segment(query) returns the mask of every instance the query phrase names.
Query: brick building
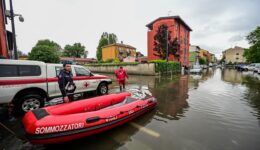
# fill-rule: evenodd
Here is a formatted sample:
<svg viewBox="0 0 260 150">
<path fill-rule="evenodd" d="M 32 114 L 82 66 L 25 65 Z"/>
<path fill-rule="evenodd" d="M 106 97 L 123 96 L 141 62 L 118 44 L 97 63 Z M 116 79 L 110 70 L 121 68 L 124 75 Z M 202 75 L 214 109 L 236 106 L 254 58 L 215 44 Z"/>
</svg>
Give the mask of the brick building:
<svg viewBox="0 0 260 150">
<path fill-rule="evenodd" d="M 170 55 L 168 58 L 169 61 L 177 61 L 181 62 L 182 65 L 187 66 L 188 66 L 189 62 L 189 56 L 190 36 L 190 31 L 192 31 L 192 29 L 179 17 L 181 16 L 169 16 L 167 17 L 161 17 L 157 19 L 146 25 L 147 26 L 149 30 L 147 34 L 148 40 L 148 60 L 155 60 L 162 59 L 157 56 L 154 55 L 154 37 L 156 34 L 159 27 L 159 26 L 163 25 L 163 24 L 168 26 L 168 31 L 170 32 L 171 40 L 172 40 L 177 37 L 179 45 L 179 49 L 176 56 Z"/>
<path fill-rule="evenodd" d="M 9 57 L 7 43 L 6 35 L 5 22 L 4 4 L 2 0 L 0 0 L 0 56 L 3 56 L 8 58 Z"/>
</svg>

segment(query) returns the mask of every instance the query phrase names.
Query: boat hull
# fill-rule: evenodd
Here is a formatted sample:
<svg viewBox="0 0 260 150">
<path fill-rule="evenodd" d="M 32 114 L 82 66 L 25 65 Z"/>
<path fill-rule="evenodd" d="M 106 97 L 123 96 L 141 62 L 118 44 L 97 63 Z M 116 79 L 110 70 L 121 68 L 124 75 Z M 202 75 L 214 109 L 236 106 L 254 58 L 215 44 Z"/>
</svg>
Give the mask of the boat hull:
<svg viewBox="0 0 260 150">
<path fill-rule="evenodd" d="M 93 111 L 93 107 L 101 106 L 99 104 L 111 103 L 115 101 L 119 102 L 125 97 L 130 96 L 130 94 L 126 92 L 127 93 L 115 94 L 109 97 L 103 96 L 98 98 L 94 98 L 87 100 L 83 100 L 70 105 L 72 108 L 72 112 L 77 105 L 80 109 L 83 105 L 91 111 L 77 113 L 66 113 L 65 109 L 67 109 L 70 107 L 65 104 L 61 106 L 47 107 L 37 111 L 32 111 L 27 113 L 24 118 L 23 121 L 27 135 L 27 137 L 31 143 L 36 144 L 45 144 L 58 143 L 81 138 L 96 134 L 124 124 L 139 116 L 140 116 L 156 107 L 157 103 L 156 99 L 152 97 L 146 99 L 140 100 L 135 100 L 126 104 L 118 105 L 121 103 L 115 103 L 115 105 L 106 105 L 108 107 L 99 107 L 97 110 Z"/>
</svg>

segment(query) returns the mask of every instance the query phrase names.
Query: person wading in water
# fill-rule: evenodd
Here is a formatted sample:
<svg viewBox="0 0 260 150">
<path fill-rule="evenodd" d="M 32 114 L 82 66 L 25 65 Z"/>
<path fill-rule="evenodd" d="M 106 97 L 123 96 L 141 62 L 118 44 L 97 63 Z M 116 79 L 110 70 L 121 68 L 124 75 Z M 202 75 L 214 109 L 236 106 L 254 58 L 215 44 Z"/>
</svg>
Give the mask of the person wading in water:
<svg viewBox="0 0 260 150">
<path fill-rule="evenodd" d="M 123 68 L 121 65 L 120 68 L 118 70 L 117 69 L 115 73 L 117 81 L 119 82 L 120 90 L 121 92 L 123 87 L 124 90 L 125 88 L 125 78 L 128 78 L 128 74 L 127 73 Z"/>
</svg>

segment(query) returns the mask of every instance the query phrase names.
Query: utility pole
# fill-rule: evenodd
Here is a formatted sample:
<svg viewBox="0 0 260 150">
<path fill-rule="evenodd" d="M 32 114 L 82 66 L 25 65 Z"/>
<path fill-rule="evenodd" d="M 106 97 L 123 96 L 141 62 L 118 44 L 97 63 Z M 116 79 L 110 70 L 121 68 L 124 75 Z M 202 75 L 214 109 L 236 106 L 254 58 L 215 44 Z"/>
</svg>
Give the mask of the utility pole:
<svg viewBox="0 0 260 150">
<path fill-rule="evenodd" d="M 12 30 L 12 35 L 13 45 L 14 55 L 14 59 L 16 59 L 17 61 L 18 57 L 17 49 L 16 40 L 16 35 L 15 31 L 14 16 L 13 7 L 12 0 L 9 0 L 10 4 L 10 15 Z"/>
</svg>

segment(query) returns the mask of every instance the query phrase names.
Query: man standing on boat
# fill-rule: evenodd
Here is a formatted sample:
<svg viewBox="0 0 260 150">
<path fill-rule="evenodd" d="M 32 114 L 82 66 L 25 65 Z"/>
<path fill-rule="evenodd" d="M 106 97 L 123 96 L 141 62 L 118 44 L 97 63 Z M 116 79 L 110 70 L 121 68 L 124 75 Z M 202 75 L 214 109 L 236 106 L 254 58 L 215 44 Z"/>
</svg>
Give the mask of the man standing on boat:
<svg viewBox="0 0 260 150">
<path fill-rule="evenodd" d="M 119 82 L 120 91 L 122 91 L 122 88 L 125 89 L 125 78 L 128 78 L 128 74 L 127 73 L 123 68 L 121 65 L 120 68 L 118 70 L 117 69 L 115 73 L 117 81 Z"/>
<path fill-rule="evenodd" d="M 69 62 L 64 62 L 63 65 L 63 70 L 61 70 L 58 77 L 58 81 L 59 87 L 63 97 L 63 101 L 66 103 L 67 103 L 74 100 L 74 92 L 76 88 L 76 87 L 73 81 L 72 76 L 73 76 L 71 72 L 71 63 Z"/>
</svg>

